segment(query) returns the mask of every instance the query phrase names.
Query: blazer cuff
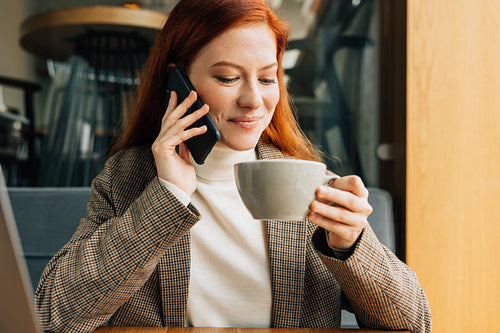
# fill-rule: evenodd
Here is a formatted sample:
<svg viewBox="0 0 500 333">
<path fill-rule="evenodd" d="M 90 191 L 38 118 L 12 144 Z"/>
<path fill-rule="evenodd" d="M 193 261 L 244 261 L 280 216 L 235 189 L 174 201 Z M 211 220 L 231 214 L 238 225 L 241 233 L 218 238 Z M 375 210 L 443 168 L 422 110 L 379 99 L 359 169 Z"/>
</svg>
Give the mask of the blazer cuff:
<svg viewBox="0 0 500 333">
<path fill-rule="evenodd" d="M 329 231 L 325 229 L 325 235 L 327 243 L 327 244 L 333 252 L 333 253 L 335 257 L 336 258 L 343 261 L 347 260 L 354 251 L 355 245 L 357 242 L 350 248 L 346 249 L 338 249 L 331 246 L 330 245 L 328 241 L 328 237 Z"/>
<path fill-rule="evenodd" d="M 186 193 L 178 187 L 172 183 L 159 177 L 158 178 L 160 182 L 160 183 L 164 185 L 177 199 L 187 207 L 191 201 L 191 197 Z"/>
</svg>

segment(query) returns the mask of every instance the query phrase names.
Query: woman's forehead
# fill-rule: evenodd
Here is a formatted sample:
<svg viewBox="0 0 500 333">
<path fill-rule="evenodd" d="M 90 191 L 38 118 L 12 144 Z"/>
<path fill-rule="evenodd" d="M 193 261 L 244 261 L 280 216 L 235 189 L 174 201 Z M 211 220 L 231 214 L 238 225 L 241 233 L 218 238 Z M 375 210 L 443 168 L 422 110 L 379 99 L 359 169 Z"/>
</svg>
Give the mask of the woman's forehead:
<svg viewBox="0 0 500 333">
<path fill-rule="evenodd" d="M 193 61 L 202 60 L 210 63 L 209 66 L 213 66 L 220 63 L 229 63 L 234 64 L 245 63 L 249 61 L 258 62 L 258 66 L 271 66 L 277 62 L 276 55 L 277 45 L 274 33 L 267 24 L 263 23 L 257 24 L 242 24 L 228 29 L 216 37 L 198 52 Z"/>
</svg>

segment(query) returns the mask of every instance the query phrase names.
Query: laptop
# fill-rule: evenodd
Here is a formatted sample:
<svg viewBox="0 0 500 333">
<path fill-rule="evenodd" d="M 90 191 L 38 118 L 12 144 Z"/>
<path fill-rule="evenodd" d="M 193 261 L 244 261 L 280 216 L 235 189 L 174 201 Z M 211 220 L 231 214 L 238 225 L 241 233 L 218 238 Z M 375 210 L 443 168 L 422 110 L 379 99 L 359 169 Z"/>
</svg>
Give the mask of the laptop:
<svg viewBox="0 0 500 333">
<path fill-rule="evenodd" d="M 32 297 L 33 293 L 26 263 L 22 254 L 21 242 L 19 236 L 2 170 L 0 166 L 0 274 L 0 332 L 5 333 L 40 333 L 42 332 L 35 315 Z"/>
</svg>

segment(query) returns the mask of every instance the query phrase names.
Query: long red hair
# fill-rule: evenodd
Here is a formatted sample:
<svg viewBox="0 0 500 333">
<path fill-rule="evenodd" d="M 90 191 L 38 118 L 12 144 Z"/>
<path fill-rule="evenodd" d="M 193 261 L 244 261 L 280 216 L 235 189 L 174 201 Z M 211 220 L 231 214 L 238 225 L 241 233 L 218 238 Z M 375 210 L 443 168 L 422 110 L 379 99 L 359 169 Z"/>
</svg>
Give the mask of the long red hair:
<svg viewBox="0 0 500 333">
<path fill-rule="evenodd" d="M 168 74 L 168 65 L 173 62 L 182 69 L 186 69 L 191 63 L 197 52 L 224 31 L 239 24 L 263 22 L 267 24 L 276 36 L 278 68 L 278 80 L 280 92 L 280 98 L 270 124 L 262 134 L 261 139 L 265 142 L 275 145 L 283 152 L 297 158 L 312 160 L 321 160 L 321 153 L 305 136 L 299 126 L 290 105 L 289 97 L 285 83 L 282 65 L 282 59 L 288 39 L 288 28 L 286 23 L 280 19 L 276 15 L 263 0 L 181 0 L 170 14 L 156 41 L 143 71 L 138 89 L 135 110 L 129 119 L 122 133 L 111 150 L 111 154 L 128 147 L 141 144 L 152 144 L 158 135 L 165 109 L 163 104 Z"/>
</svg>

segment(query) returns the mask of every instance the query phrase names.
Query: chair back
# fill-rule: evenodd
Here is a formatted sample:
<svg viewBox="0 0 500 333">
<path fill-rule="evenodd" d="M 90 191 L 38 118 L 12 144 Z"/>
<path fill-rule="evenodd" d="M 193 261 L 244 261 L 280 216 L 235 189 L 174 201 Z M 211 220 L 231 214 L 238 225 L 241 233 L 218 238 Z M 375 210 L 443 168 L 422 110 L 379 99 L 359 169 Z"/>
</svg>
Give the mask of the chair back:
<svg viewBox="0 0 500 333">
<path fill-rule="evenodd" d="M 378 188 L 368 187 L 369 194 L 368 201 L 373 209 L 372 214 L 368 217 L 368 221 L 381 243 L 388 247 L 392 252 L 396 253 L 395 226 L 393 215 L 393 209 L 392 196 L 388 191 Z"/>
<path fill-rule="evenodd" d="M 43 271 L 48 262 L 55 254 L 71 237 L 76 230 L 81 218 L 86 217 L 86 206 L 91 194 L 91 187 L 71 188 L 65 187 L 57 188 L 35 187 L 28 188 L 24 187 L 10 187 L 8 190 L 22 245 L 24 256 L 26 260 L 34 291 L 37 286 Z"/>
<path fill-rule="evenodd" d="M 69 240 L 79 224 L 80 219 L 86 216 L 86 206 L 91 194 L 91 187 L 62 187 L 58 188 L 36 187 L 31 188 L 19 187 L 10 187 L 8 190 L 20 236 L 31 279 L 34 289 L 36 288 L 42 273 L 48 262 L 63 245 Z M 382 189 L 370 187 L 368 200 L 373 208 L 373 213 L 369 216 L 368 220 L 379 240 L 392 251 L 396 252 L 395 229 L 393 217 L 392 200 L 390 193 Z"/>
</svg>

